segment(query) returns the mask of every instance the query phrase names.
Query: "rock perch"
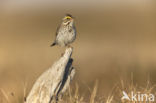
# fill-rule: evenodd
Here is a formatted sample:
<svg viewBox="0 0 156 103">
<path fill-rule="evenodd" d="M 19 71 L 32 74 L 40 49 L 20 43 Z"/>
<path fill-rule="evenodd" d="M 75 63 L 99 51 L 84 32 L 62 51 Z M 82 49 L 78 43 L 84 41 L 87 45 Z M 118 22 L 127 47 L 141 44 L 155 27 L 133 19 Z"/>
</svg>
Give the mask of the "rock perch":
<svg viewBox="0 0 156 103">
<path fill-rule="evenodd" d="M 64 55 L 57 61 L 46 71 L 39 77 L 33 86 L 29 94 L 26 99 L 25 103 L 50 103 L 57 102 L 59 98 L 65 92 L 69 86 L 71 81 L 73 78 L 75 74 L 75 70 L 72 66 L 73 59 L 71 57 L 73 49 L 71 48 L 67 48 L 65 51 Z"/>
</svg>

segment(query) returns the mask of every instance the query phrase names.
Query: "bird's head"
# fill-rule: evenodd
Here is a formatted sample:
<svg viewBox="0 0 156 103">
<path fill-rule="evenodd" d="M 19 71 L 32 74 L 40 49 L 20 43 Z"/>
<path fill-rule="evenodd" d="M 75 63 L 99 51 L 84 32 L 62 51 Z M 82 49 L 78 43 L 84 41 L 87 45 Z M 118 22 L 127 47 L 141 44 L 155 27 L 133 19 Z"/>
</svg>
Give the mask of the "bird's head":
<svg viewBox="0 0 156 103">
<path fill-rule="evenodd" d="M 63 25 L 73 25 L 74 21 L 74 17 L 72 15 L 68 14 L 67 13 L 63 19 Z"/>
</svg>

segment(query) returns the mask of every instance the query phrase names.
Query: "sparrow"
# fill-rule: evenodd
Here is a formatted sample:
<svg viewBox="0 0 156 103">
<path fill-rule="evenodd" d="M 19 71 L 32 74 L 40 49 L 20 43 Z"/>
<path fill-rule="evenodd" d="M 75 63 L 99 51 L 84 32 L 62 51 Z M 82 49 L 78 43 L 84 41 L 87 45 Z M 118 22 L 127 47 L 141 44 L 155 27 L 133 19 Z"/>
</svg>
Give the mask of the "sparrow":
<svg viewBox="0 0 156 103">
<path fill-rule="evenodd" d="M 56 36 L 54 42 L 50 45 L 53 46 L 58 45 L 62 47 L 69 46 L 71 45 L 68 45 L 75 41 L 76 37 L 76 30 L 74 21 L 74 17 L 70 14 L 67 14 L 63 17 L 62 22 L 58 27 L 56 31 Z"/>
</svg>

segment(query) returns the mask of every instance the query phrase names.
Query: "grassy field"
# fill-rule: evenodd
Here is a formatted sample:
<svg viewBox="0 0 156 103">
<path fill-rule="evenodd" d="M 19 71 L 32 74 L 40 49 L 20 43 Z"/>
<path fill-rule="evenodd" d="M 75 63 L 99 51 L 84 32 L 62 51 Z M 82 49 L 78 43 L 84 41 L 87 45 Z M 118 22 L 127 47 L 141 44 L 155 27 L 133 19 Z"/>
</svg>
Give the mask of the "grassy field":
<svg viewBox="0 0 156 103">
<path fill-rule="evenodd" d="M 123 95 L 123 91 L 127 91 L 125 92 L 129 95 L 127 96 L 131 96 L 131 91 L 132 91 L 136 94 L 137 94 L 139 90 L 139 93 L 146 94 L 153 94 L 155 95 L 156 93 L 152 91 L 156 90 L 155 87 L 155 85 L 151 85 L 150 81 L 147 81 L 146 85 L 145 87 L 141 87 L 133 84 L 133 82 L 132 80 L 130 84 L 128 84 L 122 80 L 121 79 L 120 83 L 114 86 L 108 95 L 99 95 L 98 91 L 99 91 L 98 85 L 99 87 L 99 82 L 100 81 L 96 80 L 94 85 L 93 87 L 89 87 L 89 86 L 85 88 L 88 92 L 81 92 L 81 94 L 79 90 L 79 86 L 76 82 L 72 87 L 70 87 L 64 95 L 59 101 L 59 103 L 140 103 L 140 101 L 135 101 L 121 100 L 121 98 Z M 1 97 L 0 102 L 3 103 L 13 103 L 11 102 L 20 103 L 25 103 L 25 98 L 27 94 L 26 93 L 26 87 L 24 87 L 23 90 L 23 94 L 17 97 L 13 93 L 9 93 L 9 91 L 5 91 L 5 90 L 1 88 L 0 91 L 0 95 Z M 143 100 L 146 100 L 148 98 L 144 97 Z M 147 101 L 149 102 L 147 103 L 155 103 L 153 102 Z M 144 103 L 143 101 L 141 102 Z M 146 103 L 146 101 L 144 102 Z"/>
<path fill-rule="evenodd" d="M 3 3 L 0 4 L 0 27 L 0 103 L 22 103 L 24 96 L 27 96 L 32 87 L 32 86 L 36 79 L 56 61 L 61 55 L 66 48 L 56 47 L 51 48 L 50 45 L 54 39 L 56 29 L 65 13 L 69 12 L 76 17 L 77 35 L 77 39 L 72 45 L 74 49 L 72 57 L 74 60 L 73 65 L 76 69 L 76 75 L 71 85 L 71 87 L 64 96 L 62 102 L 69 103 L 133 103 L 126 101 L 121 101 L 122 93 L 123 90 L 129 94 L 131 91 L 145 93 L 151 93 L 155 94 L 156 74 L 156 63 L 155 65 L 156 57 L 156 28 L 155 2 L 149 3 L 132 5 L 128 4 L 124 5 L 103 6 L 99 4 L 84 6 L 88 4 L 81 5 L 71 6 L 65 5 L 61 7 L 51 6 L 35 8 L 27 7 L 23 6 L 22 9 L 15 7 L 3 5 Z"/>
</svg>

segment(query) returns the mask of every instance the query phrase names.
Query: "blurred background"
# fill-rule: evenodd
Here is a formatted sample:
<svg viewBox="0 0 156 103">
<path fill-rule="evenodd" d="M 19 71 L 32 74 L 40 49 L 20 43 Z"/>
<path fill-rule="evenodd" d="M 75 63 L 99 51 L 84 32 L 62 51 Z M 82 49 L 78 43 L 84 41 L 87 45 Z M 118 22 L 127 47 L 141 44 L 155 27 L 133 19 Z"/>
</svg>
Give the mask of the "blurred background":
<svg viewBox="0 0 156 103">
<path fill-rule="evenodd" d="M 95 0 L 97 1 L 89 0 L 43 0 L 1 0 L 0 3 L 0 88 L 2 88 L 17 95 L 21 94 L 23 90 L 23 84 L 27 83 L 28 92 L 39 75 L 40 75 L 52 65 L 61 55 L 65 49 L 57 46 L 55 47 L 50 47 L 50 45 L 53 41 L 55 37 L 55 32 L 57 27 L 60 23 L 63 16 L 67 13 L 72 14 L 75 18 L 77 30 L 77 39 L 72 45 L 74 48 L 74 52 L 72 56 L 74 59 L 74 66 L 77 72 L 73 84 L 77 81 L 80 86 L 81 91 L 86 92 L 86 87 L 93 85 L 96 79 L 99 80 L 99 93 L 106 95 L 118 82 L 119 84 L 121 78 L 127 81 L 130 80 L 133 74 L 133 81 L 138 84 L 145 85 L 145 82 L 150 79 L 152 84 L 156 84 L 156 4 L 155 0 Z"/>
</svg>

